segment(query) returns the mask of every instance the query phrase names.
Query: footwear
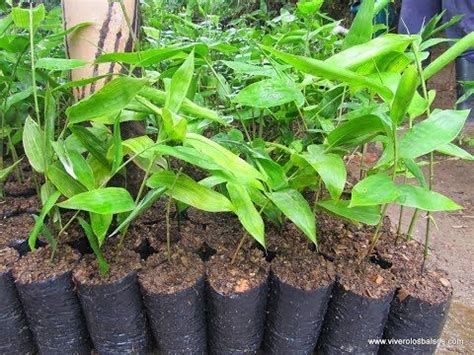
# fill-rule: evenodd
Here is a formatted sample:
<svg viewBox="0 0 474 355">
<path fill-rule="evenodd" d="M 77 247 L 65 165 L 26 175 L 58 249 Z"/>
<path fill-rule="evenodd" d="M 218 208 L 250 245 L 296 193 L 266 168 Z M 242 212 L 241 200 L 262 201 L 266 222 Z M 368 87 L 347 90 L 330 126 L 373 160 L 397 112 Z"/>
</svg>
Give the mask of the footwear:
<svg viewBox="0 0 474 355">
<path fill-rule="evenodd" d="M 465 93 L 465 90 L 463 84 L 465 82 L 474 82 L 474 62 L 472 62 L 468 59 L 464 57 L 458 57 L 456 60 L 456 71 L 457 91 L 457 95 L 458 99 L 462 97 Z M 471 95 L 463 101 L 457 104 L 457 108 L 460 110 L 465 110 L 470 109 L 471 111 L 467 121 L 474 121 L 474 95 Z"/>
</svg>

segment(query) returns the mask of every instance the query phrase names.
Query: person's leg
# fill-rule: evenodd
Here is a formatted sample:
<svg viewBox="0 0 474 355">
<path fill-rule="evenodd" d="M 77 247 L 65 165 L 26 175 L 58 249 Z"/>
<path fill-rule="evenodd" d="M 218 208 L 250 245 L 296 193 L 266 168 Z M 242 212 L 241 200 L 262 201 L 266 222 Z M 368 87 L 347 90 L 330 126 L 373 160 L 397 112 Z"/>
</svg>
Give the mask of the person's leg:
<svg viewBox="0 0 474 355">
<path fill-rule="evenodd" d="M 430 19 L 441 12 L 441 0 L 402 0 L 400 18 L 398 29 L 401 34 L 414 34 L 419 33 L 423 25 L 427 23 Z"/>
<path fill-rule="evenodd" d="M 474 31 L 474 0 L 443 0 L 443 7 L 446 11 L 445 16 L 445 21 L 449 21 L 453 17 L 457 15 L 464 15 L 460 22 L 446 30 L 447 37 L 452 38 L 460 38 Z M 469 81 L 474 81 L 474 47 L 472 49 L 464 53 L 463 55 L 456 59 L 456 79 L 458 82 Z M 469 118 L 470 122 L 474 120 L 474 95 L 470 95 L 472 96 L 458 105 L 458 109 L 471 109 L 471 113 Z M 463 87 L 458 83 L 457 89 L 458 91 L 458 97 L 463 96 Z"/>
</svg>

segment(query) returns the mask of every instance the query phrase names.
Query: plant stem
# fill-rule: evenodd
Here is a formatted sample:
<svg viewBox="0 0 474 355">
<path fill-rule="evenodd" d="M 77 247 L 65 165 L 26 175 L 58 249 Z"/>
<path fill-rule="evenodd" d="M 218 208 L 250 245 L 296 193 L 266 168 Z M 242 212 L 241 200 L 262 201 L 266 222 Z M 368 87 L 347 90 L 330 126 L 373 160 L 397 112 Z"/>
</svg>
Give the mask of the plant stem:
<svg viewBox="0 0 474 355">
<path fill-rule="evenodd" d="M 167 254 L 168 262 L 171 262 L 171 232 L 170 234 L 171 229 L 170 216 L 171 208 L 171 204 L 173 200 L 172 196 L 174 188 L 183 168 L 180 168 L 170 189 L 169 198 L 167 203 L 166 212 L 166 230 L 167 250 Z"/>
<path fill-rule="evenodd" d="M 238 254 L 242 247 L 245 241 L 247 234 L 246 236 L 245 232 L 239 243 L 236 250 L 233 255 L 231 261 L 231 265 L 233 265 L 238 255 Z"/>
<path fill-rule="evenodd" d="M 29 21 L 29 29 L 30 45 L 31 67 L 32 84 L 34 101 L 35 109 L 36 116 L 38 125 L 41 126 L 40 117 L 38 98 L 36 82 L 36 69 L 35 62 L 34 39 L 33 15 L 32 8 L 33 10 L 33 2 L 30 2 Z"/>
<path fill-rule="evenodd" d="M 416 222 L 420 210 L 419 209 L 415 209 L 414 213 L 409 226 L 407 233 L 406 240 L 408 241 L 413 239 L 413 235 L 415 224 L 416 226 Z"/>
</svg>

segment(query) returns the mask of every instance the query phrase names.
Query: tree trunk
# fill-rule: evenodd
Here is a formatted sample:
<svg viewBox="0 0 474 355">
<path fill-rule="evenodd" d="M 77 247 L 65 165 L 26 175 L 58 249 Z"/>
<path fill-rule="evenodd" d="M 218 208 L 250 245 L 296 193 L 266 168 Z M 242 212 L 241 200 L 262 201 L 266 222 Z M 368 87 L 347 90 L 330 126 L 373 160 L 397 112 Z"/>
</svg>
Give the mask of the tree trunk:
<svg viewBox="0 0 474 355">
<path fill-rule="evenodd" d="M 91 65 L 71 70 L 71 80 L 79 80 L 107 74 L 126 72 L 125 68 L 118 63 L 94 64 L 95 60 L 102 54 L 108 53 L 134 51 L 134 38 L 138 38 L 139 28 L 139 0 L 122 0 L 125 8 L 125 15 L 120 2 L 109 2 L 109 0 L 62 0 L 62 4 L 64 23 L 66 30 L 78 24 L 91 21 L 91 25 L 78 30 L 67 36 L 66 41 L 67 56 L 72 59 L 78 59 L 88 61 Z M 80 100 L 97 91 L 114 77 L 110 76 L 80 88 L 74 88 L 74 95 L 76 100 Z M 145 134 L 145 125 L 139 121 L 132 121 L 121 124 L 122 138 L 126 139 Z M 133 195 L 137 194 L 144 173 L 131 163 L 128 169 L 128 188 Z"/>
</svg>

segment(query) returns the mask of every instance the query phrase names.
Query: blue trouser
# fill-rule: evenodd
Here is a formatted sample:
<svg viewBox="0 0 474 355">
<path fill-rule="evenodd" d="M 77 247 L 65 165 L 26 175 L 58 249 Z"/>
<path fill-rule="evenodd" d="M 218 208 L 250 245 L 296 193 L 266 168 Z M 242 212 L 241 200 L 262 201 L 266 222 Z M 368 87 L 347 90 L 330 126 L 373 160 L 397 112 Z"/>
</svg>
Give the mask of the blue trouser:
<svg viewBox="0 0 474 355">
<path fill-rule="evenodd" d="M 457 15 L 464 15 L 461 21 L 446 30 L 447 37 L 452 38 L 460 38 L 474 31 L 474 0 L 402 0 L 402 5 L 400 17 L 399 28 L 399 33 L 418 33 L 423 25 L 427 23 L 432 17 L 446 9 L 445 18 L 445 22 Z M 474 48 L 463 55 L 472 62 L 474 62 Z"/>
</svg>

